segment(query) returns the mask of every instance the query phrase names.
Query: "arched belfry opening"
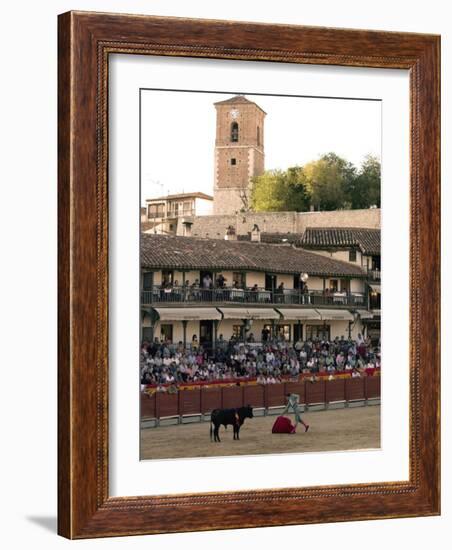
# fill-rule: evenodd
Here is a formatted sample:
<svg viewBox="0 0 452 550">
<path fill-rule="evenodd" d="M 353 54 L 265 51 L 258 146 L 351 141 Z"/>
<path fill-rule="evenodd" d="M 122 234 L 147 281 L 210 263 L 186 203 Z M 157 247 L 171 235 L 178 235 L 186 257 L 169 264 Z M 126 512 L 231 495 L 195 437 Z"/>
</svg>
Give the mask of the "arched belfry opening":
<svg viewBox="0 0 452 550">
<path fill-rule="evenodd" d="M 230 141 L 233 142 L 238 142 L 239 140 L 239 126 L 237 122 L 233 122 L 231 125 L 231 132 Z"/>
</svg>

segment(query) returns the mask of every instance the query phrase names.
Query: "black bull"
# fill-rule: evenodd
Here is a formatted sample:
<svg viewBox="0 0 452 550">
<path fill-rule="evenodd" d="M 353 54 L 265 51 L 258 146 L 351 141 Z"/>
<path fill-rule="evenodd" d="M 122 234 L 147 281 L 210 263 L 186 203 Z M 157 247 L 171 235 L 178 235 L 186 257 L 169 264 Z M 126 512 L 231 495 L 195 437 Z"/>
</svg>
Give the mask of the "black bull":
<svg viewBox="0 0 452 550">
<path fill-rule="evenodd" d="M 248 405 L 248 406 L 230 409 L 214 409 L 211 414 L 210 437 L 212 441 L 212 432 L 214 436 L 214 441 L 219 442 L 221 441 L 219 435 L 219 428 L 222 424 L 226 428 L 229 424 L 233 426 L 233 439 L 239 440 L 240 427 L 244 424 L 245 418 L 253 418 L 253 412 L 252 407 Z M 214 427 L 212 431 L 212 423 Z"/>
</svg>

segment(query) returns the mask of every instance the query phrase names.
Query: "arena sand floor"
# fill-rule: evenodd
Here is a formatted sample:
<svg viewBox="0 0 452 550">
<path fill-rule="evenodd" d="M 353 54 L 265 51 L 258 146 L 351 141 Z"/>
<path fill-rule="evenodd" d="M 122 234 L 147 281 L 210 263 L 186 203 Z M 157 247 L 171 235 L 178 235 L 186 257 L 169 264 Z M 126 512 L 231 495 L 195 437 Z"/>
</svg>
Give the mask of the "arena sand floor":
<svg viewBox="0 0 452 550">
<path fill-rule="evenodd" d="M 293 452 L 312 452 L 380 448 L 380 406 L 372 406 L 338 409 L 304 413 L 303 420 L 311 426 L 306 434 L 302 425 L 298 426 L 296 434 L 271 434 L 271 428 L 277 416 L 258 417 L 247 419 L 241 429 L 239 441 L 233 441 L 233 431 L 230 425 L 226 431 L 222 425 L 220 429 L 221 443 L 210 442 L 210 422 L 203 422 L 141 429 L 141 459 L 154 459 L 223 456 L 246 455 Z"/>
</svg>

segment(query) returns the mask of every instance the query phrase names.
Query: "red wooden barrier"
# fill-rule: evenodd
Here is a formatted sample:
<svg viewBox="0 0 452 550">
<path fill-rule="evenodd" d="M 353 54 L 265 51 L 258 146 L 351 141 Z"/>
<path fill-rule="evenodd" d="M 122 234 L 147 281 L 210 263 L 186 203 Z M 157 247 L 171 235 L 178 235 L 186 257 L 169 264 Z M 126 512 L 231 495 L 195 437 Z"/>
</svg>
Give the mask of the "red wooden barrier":
<svg viewBox="0 0 452 550">
<path fill-rule="evenodd" d="M 201 389 L 195 389 L 193 390 L 183 390 L 178 392 L 179 398 L 179 415 L 195 414 L 199 414 L 201 410 Z"/>
<path fill-rule="evenodd" d="M 217 408 L 222 408 L 222 399 L 221 388 L 202 388 L 201 393 L 201 412 L 204 414 L 209 412 Z"/>
<path fill-rule="evenodd" d="M 178 416 L 191 414 L 208 413 L 216 408 L 233 408 L 248 405 L 264 408 L 282 406 L 286 404 L 286 393 L 294 393 L 300 396 L 300 403 L 313 404 L 340 401 L 361 400 L 375 398 L 380 396 L 380 385 L 381 381 L 379 376 L 350 379 L 337 379 L 329 381 L 321 380 L 314 382 L 307 381 L 265 385 L 246 385 L 226 387 L 203 387 L 198 389 L 182 390 L 175 394 L 161 393 L 156 393 L 149 395 L 145 393 L 141 394 L 141 418 L 159 418 L 167 416 Z"/>
<path fill-rule="evenodd" d="M 177 416 L 179 407 L 178 406 L 178 394 L 156 393 L 156 412 L 157 418 L 160 418 L 170 416 Z"/>
<path fill-rule="evenodd" d="M 345 401 L 345 379 L 339 379 L 337 380 L 333 380 L 326 382 L 325 390 L 326 402 L 329 403 L 337 401 Z"/>
<path fill-rule="evenodd" d="M 345 380 L 345 393 L 347 401 L 365 399 L 364 384 L 365 384 L 364 379 L 358 378 L 351 378 Z"/>
<path fill-rule="evenodd" d="M 237 408 L 243 406 L 243 388 L 240 386 L 234 386 L 230 387 L 222 387 L 222 407 L 226 409 L 227 408 Z"/>
<path fill-rule="evenodd" d="M 281 406 L 285 405 L 286 401 L 285 396 L 285 384 L 278 383 L 280 384 L 271 384 L 266 386 L 267 392 L 267 400 L 266 405 L 268 409 L 268 407 Z"/>
<path fill-rule="evenodd" d="M 260 385 L 248 385 L 243 387 L 244 397 L 244 405 L 250 405 L 253 407 L 262 408 L 265 406 L 264 397 L 264 386 Z"/>
<path fill-rule="evenodd" d="M 365 383 L 365 389 L 366 399 L 368 399 L 380 397 L 381 393 L 381 376 L 373 376 L 371 377 L 367 377 L 364 379 Z"/>
<path fill-rule="evenodd" d="M 156 402 L 155 394 L 151 395 L 145 393 L 141 393 L 141 418 L 156 418 L 156 412 L 155 408 Z"/>
<path fill-rule="evenodd" d="M 306 382 L 305 384 L 306 400 L 306 404 L 310 404 L 325 403 L 325 381 L 320 380 L 315 382 Z"/>
</svg>

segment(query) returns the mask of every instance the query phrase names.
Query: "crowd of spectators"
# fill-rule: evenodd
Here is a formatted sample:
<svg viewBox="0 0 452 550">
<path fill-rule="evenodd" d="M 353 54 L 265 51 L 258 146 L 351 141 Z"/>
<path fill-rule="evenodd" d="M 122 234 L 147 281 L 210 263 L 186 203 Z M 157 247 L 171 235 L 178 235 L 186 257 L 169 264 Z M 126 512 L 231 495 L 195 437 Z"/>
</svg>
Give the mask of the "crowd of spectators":
<svg viewBox="0 0 452 550">
<path fill-rule="evenodd" d="M 357 339 L 336 338 L 330 341 L 316 340 L 298 341 L 294 344 L 283 341 L 269 341 L 262 343 L 231 341 L 227 342 L 220 339 L 214 350 L 205 350 L 197 341 L 195 337 L 187 347 L 182 342 L 176 343 L 155 341 L 142 343 L 140 361 L 141 383 L 160 386 L 165 385 L 177 385 L 181 383 L 256 379 L 259 384 L 279 383 L 288 378 L 297 380 L 300 374 L 309 375 L 314 379 L 320 372 L 332 379 L 335 374 L 349 373 L 354 377 L 360 377 L 370 369 L 380 368 L 380 349 L 358 335 Z"/>
</svg>

